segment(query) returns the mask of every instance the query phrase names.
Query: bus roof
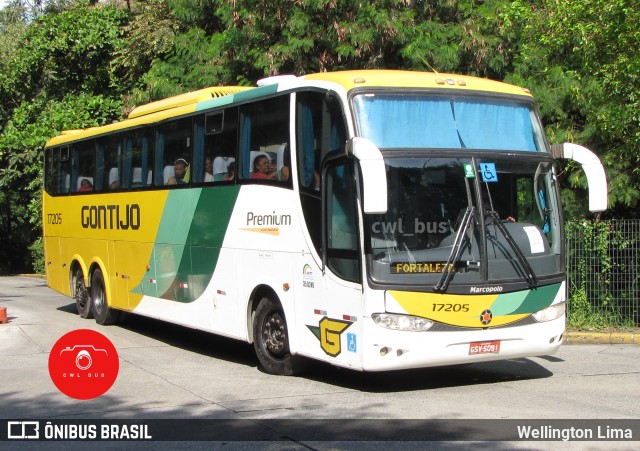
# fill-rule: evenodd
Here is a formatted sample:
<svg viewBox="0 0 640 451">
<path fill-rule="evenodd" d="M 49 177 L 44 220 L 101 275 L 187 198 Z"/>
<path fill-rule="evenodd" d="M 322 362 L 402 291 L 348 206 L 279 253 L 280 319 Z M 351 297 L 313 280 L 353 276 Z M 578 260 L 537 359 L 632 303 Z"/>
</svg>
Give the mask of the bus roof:
<svg viewBox="0 0 640 451">
<path fill-rule="evenodd" d="M 313 74 L 300 77 L 305 80 L 317 80 L 333 82 L 343 86 L 346 91 L 363 87 L 427 88 L 440 89 L 456 89 L 518 95 L 532 97 L 528 89 L 505 83 L 477 77 L 444 73 L 407 71 L 393 70 L 351 70 L 347 71 L 330 72 Z"/>
<path fill-rule="evenodd" d="M 45 147 L 58 145 L 90 137 L 161 121 L 165 119 L 195 112 L 200 109 L 218 105 L 229 104 L 236 100 L 251 98 L 272 93 L 279 89 L 286 89 L 305 85 L 305 82 L 328 82 L 340 85 L 347 91 L 358 88 L 374 88 L 378 87 L 452 89 L 526 96 L 532 97 L 527 89 L 501 82 L 469 76 L 442 73 L 389 70 L 351 70 L 347 71 L 317 73 L 299 77 L 287 76 L 270 77 L 260 82 L 258 88 L 235 86 L 212 87 L 182 94 L 134 108 L 126 120 L 99 127 L 93 127 L 82 130 L 67 130 L 46 142 Z M 250 90 L 252 93 L 239 94 Z"/>
</svg>

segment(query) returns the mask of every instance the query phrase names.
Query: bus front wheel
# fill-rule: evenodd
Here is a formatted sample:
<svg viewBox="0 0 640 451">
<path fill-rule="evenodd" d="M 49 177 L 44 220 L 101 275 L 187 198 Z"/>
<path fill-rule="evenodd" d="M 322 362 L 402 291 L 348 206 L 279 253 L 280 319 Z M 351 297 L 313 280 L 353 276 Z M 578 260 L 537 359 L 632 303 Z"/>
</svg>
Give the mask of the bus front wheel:
<svg viewBox="0 0 640 451">
<path fill-rule="evenodd" d="M 89 319 L 93 318 L 92 305 L 88 291 L 85 285 L 82 271 L 78 269 L 74 272 L 73 279 L 74 299 L 75 299 L 78 312 L 81 318 Z"/>
<path fill-rule="evenodd" d="M 109 308 L 107 301 L 104 285 L 104 281 L 102 273 L 100 269 L 96 269 L 93 273 L 90 294 L 92 312 L 96 322 L 101 325 L 107 325 L 116 323 L 119 318 L 119 312 L 113 309 Z"/>
<path fill-rule="evenodd" d="M 282 375 L 291 375 L 294 373 L 293 368 L 293 358 L 289 350 L 288 330 L 283 310 L 280 304 L 267 297 L 261 298 L 261 300 L 255 312 L 254 329 L 254 347 L 259 361 L 265 371 L 271 374 Z"/>
</svg>

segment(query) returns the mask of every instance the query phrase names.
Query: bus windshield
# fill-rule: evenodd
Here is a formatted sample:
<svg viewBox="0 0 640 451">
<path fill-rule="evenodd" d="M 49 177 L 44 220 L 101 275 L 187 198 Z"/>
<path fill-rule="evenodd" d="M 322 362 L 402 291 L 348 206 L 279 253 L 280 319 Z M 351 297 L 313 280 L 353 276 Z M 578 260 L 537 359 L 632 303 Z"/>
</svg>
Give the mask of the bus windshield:
<svg viewBox="0 0 640 451">
<path fill-rule="evenodd" d="M 353 100 L 359 135 L 372 141 L 381 149 L 418 148 L 496 150 L 533 152 L 546 151 L 541 126 L 531 104 L 510 99 L 490 98 L 458 95 L 454 96 L 437 95 L 416 92 L 398 93 L 375 92 L 357 95 Z"/>
<path fill-rule="evenodd" d="M 562 271 L 559 206 L 551 158 L 536 156 L 525 158 L 503 152 L 489 156 L 478 152 L 468 157 L 447 156 L 445 151 L 431 157 L 424 157 L 414 150 L 402 157 L 398 151 L 385 152 L 388 187 L 388 211 L 384 214 L 366 215 L 366 230 L 368 234 L 370 272 L 372 281 L 387 284 L 432 286 L 438 291 L 446 291 L 449 286 L 521 282 L 535 288 L 539 278 L 559 275 Z"/>
</svg>

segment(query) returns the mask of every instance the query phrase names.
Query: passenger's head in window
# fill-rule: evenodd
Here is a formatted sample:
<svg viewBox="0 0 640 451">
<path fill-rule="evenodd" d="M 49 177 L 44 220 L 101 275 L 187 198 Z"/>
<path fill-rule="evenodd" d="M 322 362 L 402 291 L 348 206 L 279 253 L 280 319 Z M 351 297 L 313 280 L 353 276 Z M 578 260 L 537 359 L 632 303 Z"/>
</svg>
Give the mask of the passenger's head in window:
<svg viewBox="0 0 640 451">
<path fill-rule="evenodd" d="M 180 158 L 175 161 L 174 166 L 174 176 L 170 178 L 167 183 L 170 185 L 181 184 L 186 184 L 189 180 L 189 166 L 186 160 L 182 158 Z"/>
<path fill-rule="evenodd" d="M 93 186 L 90 180 L 89 180 L 85 178 L 81 180 L 79 190 L 78 188 L 78 192 L 82 192 L 91 191 L 93 190 Z"/>
<path fill-rule="evenodd" d="M 224 179 L 226 181 L 235 179 L 236 167 L 235 162 L 231 162 L 228 166 L 228 170 L 227 174 Z"/>
<path fill-rule="evenodd" d="M 256 179 L 272 179 L 276 178 L 276 169 L 272 167 L 270 159 L 267 155 L 261 154 L 256 157 L 253 162 L 253 172 L 251 178 Z"/>
<path fill-rule="evenodd" d="M 207 157 L 205 158 L 204 167 L 205 172 L 204 177 L 204 182 L 210 182 L 214 181 L 213 170 L 213 161 L 211 157 Z"/>
</svg>

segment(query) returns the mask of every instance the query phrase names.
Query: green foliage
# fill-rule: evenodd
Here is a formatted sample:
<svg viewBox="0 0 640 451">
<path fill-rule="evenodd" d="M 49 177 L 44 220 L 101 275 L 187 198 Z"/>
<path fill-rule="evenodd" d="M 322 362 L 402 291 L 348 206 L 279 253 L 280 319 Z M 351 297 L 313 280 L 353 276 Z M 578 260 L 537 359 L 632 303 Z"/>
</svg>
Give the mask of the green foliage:
<svg viewBox="0 0 640 451">
<path fill-rule="evenodd" d="M 40 22 L 32 24 L 23 37 L 20 45 L 5 66 L 7 70 L 3 85 L 0 89 L 0 96 L 5 102 L 2 109 L 18 108 L 23 102 L 29 102 L 44 94 L 47 99 L 60 99 L 72 92 L 102 93 L 110 91 L 112 85 L 121 88 L 113 77 L 110 68 L 111 55 L 125 45 L 120 28 L 126 20 L 126 15 L 123 11 L 107 7 L 75 9 L 58 14 L 44 16 Z"/>
<path fill-rule="evenodd" d="M 265 76 L 286 73 L 300 75 L 305 73 L 350 68 L 381 68 L 432 69 L 498 76 L 510 64 L 511 56 L 507 50 L 506 26 L 498 12 L 507 3 L 500 0 L 416 2 L 401 0 L 386 0 L 374 3 L 343 1 L 298 0 L 294 2 L 282 0 L 260 3 L 245 0 L 227 1 L 201 0 L 172 0 L 171 5 L 174 14 L 187 29 L 175 38 L 173 48 L 160 60 L 154 61 L 152 68 L 144 77 L 145 86 L 150 98 L 216 84 L 252 83 Z M 203 19 L 216 12 L 209 21 Z"/>
<path fill-rule="evenodd" d="M 28 214 L 27 207 L 28 201 L 18 190 L 17 192 L 11 189 L 3 188 L 0 191 L 0 235 L 2 239 L 0 246 L 0 274 L 5 274 L 28 271 L 30 258 L 27 248 L 33 239 L 28 221 Z"/>
<path fill-rule="evenodd" d="M 513 71 L 506 79 L 530 87 L 539 102 L 543 118 L 548 125 L 549 136 L 553 142 L 570 141 L 580 142 L 596 151 L 603 159 L 608 169 L 610 198 L 610 205 L 614 207 L 613 214 L 638 215 L 637 205 L 640 198 L 640 119 L 640 57 L 637 50 L 640 45 L 640 12 L 634 0 L 577 0 L 569 2 L 554 0 L 543 0 L 536 2 L 513 1 L 504 13 L 514 33 L 520 36 Z M 570 167 L 567 179 L 571 187 L 584 187 L 586 183 L 583 174 Z"/>
<path fill-rule="evenodd" d="M 569 328 L 598 328 L 628 326 L 635 326 L 632 316 L 640 314 L 640 291 L 638 287 L 638 275 L 634 268 L 635 255 L 640 245 L 640 237 L 621 232 L 616 221 L 571 221 L 565 224 L 565 230 L 567 234 L 567 248 L 569 295 Z"/>
<path fill-rule="evenodd" d="M 161 61 L 173 47 L 175 38 L 179 28 L 179 24 L 171 12 L 168 0 L 151 0 L 144 2 L 137 2 L 133 4 L 133 14 L 130 21 L 122 28 L 127 45 L 122 45 L 113 51 L 114 59 L 112 65 L 118 75 L 119 81 L 123 86 L 128 88 L 141 87 L 143 78 L 154 60 Z"/>
<path fill-rule="evenodd" d="M 15 109 L 13 117 L 0 136 L 0 158 L 4 158 L 5 165 L 0 171 L 0 187 L 10 186 L 15 183 L 33 194 L 41 185 L 41 161 L 43 160 L 42 149 L 46 141 L 63 130 L 103 125 L 119 118 L 122 110 L 122 103 L 118 100 L 87 94 L 70 94 L 67 98 L 57 101 L 41 98 L 32 103 L 25 102 Z"/>
<path fill-rule="evenodd" d="M 45 274 L 45 269 L 44 250 L 43 241 L 42 237 L 38 237 L 38 239 L 31 244 L 29 248 L 33 270 L 35 274 Z"/>
</svg>

